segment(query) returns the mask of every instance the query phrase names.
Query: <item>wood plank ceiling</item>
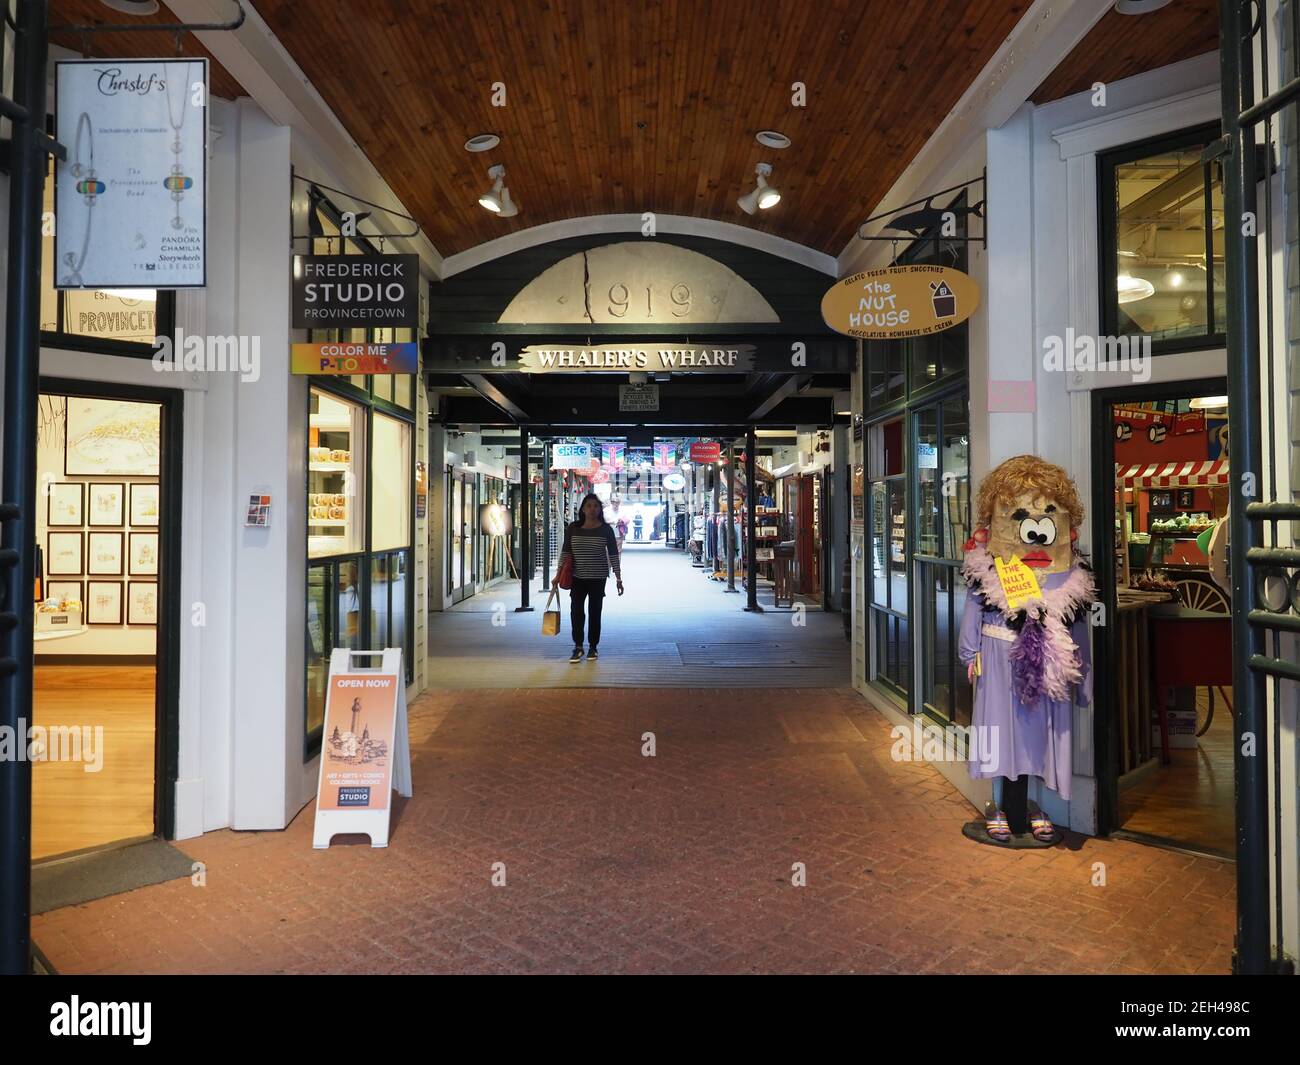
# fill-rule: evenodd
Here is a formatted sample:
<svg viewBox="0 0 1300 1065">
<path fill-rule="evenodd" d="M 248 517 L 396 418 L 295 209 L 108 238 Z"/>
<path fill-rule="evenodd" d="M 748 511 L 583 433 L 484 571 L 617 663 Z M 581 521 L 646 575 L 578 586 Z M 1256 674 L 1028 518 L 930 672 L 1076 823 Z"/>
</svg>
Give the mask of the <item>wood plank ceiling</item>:
<svg viewBox="0 0 1300 1065">
<path fill-rule="evenodd" d="M 160 32 L 108 32 L 84 39 L 79 34 L 51 31 L 50 38 L 53 43 L 81 53 L 84 48 L 90 57 L 141 58 L 167 58 L 177 54 L 174 36 Z M 110 8 L 96 0 L 52 0 L 50 7 L 50 25 L 138 25 L 147 23 L 174 24 L 182 21 L 164 3 L 157 13 L 147 16 L 130 16 Z M 239 84 L 193 35 L 187 33 L 181 37 L 181 54 L 194 58 L 206 58 L 210 61 L 209 82 L 211 94 L 226 99 L 247 95 Z"/>
<path fill-rule="evenodd" d="M 513 0 L 350 0 L 314 7 L 308 18 L 300 0 L 253 0 L 254 6 L 444 256 L 539 223 L 590 214 L 653 211 L 740 222 L 837 255 L 1020 19 L 1029 0 L 858 0 L 757 4 L 747 0 L 553 0 L 526 4 Z M 784 194 L 780 204 L 751 218 L 738 208 L 735 199 L 753 186 L 754 165 L 761 160 L 775 164 L 771 182 Z M 496 217 L 477 204 L 493 162 L 507 165 L 507 185 L 522 208 L 514 219 Z M 766 127 L 780 130 L 794 141 L 783 153 L 759 147 L 753 135 Z M 477 156 L 464 151 L 465 140 L 481 132 L 501 135 L 500 148 Z M 793 82 L 807 85 L 807 107 L 791 106 Z M 507 107 L 492 107 L 493 82 L 505 83 Z"/>
<path fill-rule="evenodd" d="M 1150 14 L 1134 16 L 1122 15 L 1114 10 L 1108 11 L 1035 92 L 1031 98 L 1038 105 L 1089 89 L 1097 82 L 1108 84 L 1132 75 L 1217 50 L 1219 37 L 1219 0 L 1175 0 L 1170 5 Z"/>
</svg>

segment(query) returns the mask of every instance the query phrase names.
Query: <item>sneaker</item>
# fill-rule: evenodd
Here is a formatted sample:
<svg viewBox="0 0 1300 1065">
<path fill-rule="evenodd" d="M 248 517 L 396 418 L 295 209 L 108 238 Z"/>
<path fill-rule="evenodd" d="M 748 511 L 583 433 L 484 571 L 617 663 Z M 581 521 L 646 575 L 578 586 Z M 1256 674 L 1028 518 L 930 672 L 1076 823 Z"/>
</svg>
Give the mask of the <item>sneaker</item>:
<svg viewBox="0 0 1300 1065">
<path fill-rule="evenodd" d="M 583 657 L 583 652 L 581 646 L 575 646 L 571 654 L 569 661 L 572 663 L 576 663 L 581 661 Z"/>
<path fill-rule="evenodd" d="M 587 660 L 594 660 L 598 658 L 598 652 L 596 647 L 591 647 L 587 653 Z"/>
</svg>

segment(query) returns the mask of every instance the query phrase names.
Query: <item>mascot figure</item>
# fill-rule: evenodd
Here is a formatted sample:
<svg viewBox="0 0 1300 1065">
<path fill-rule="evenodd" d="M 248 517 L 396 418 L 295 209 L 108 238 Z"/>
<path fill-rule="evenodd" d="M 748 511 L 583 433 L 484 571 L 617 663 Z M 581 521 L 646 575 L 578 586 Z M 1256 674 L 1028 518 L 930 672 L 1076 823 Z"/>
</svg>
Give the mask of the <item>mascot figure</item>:
<svg viewBox="0 0 1300 1065">
<path fill-rule="evenodd" d="M 969 838 L 1005 846 L 1051 846 L 1062 838 L 1045 813 L 1027 802 L 1029 776 L 1036 776 L 1067 800 L 1071 793 L 1073 704 L 1088 705 L 1093 694 L 1087 606 L 1096 599 L 1091 570 L 1075 547 L 1084 512 L 1074 484 L 1064 469 L 1028 454 L 1005 460 L 983 480 L 978 494 L 975 532 L 965 546 L 963 575 L 969 587 L 962 622 L 958 654 L 975 689 L 972 720 L 973 756 L 969 769 L 976 778 L 1001 778 L 1001 799 L 989 804 L 984 821 L 966 826 Z"/>
</svg>

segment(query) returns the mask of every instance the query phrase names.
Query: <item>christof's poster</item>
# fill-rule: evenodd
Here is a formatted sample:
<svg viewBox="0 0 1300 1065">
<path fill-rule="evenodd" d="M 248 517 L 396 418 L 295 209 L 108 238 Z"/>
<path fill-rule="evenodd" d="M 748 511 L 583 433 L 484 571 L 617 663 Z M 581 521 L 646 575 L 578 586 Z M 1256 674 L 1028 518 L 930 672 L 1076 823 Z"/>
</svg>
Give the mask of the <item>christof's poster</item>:
<svg viewBox="0 0 1300 1065">
<path fill-rule="evenodd" d="M 208 68 L 206 59 L 169 60 L 98 59 L 56 63 L 56 138 L 67 148 L 67 159 L 56 164 L 54 287 L 61 289 L 143 288 L 147 289 L 201 287 L 205 284 L 206 150 L 208 135 Z"/>
</svg>

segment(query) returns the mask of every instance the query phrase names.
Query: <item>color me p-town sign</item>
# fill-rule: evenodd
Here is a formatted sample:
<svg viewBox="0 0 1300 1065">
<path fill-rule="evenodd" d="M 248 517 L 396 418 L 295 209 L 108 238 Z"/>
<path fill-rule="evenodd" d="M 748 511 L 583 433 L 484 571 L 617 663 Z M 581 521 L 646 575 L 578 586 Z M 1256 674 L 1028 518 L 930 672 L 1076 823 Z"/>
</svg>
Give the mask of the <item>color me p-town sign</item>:
<svg viewBox="0 0 1300 1065">
<path fill-rule="evenodd" d="M 562 347 L 530 345 L 522 349 L 517 370 L 526 373 L 567 372 L 617 372 L 621 371 L 747 373 L 753 371 L 755 347 L 751 344 L 719 346 L 686 344 L 638 345 L 609 345 Z"/>
</svg>

